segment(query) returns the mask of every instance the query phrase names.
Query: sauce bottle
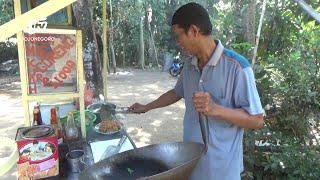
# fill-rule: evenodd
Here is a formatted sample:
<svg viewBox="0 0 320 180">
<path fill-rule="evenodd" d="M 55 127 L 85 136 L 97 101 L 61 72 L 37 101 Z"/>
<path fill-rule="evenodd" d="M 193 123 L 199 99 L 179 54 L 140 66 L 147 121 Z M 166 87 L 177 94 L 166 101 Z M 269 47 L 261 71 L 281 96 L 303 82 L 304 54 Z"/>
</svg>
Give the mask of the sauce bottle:
<svg viewBox="0 0 320 180">
<path fill-rule="evenodd" d="M 43 124 L 40 110 L 40 106 L 38 102 L 34 107 L 33 112 L 33 124 L 34 126 L 38 125 L 42 125 Z"/>
<path fill-rule="evenodd" d="M 60 124 L 59 121 L 59 119 L 57 113 L 57 108 L 55 107 L 53 108 L 51 108 L 51 117 L 50 122 L 51 120 L 50 124 L 54 127 L 56 136 L 57 136 L 58 142 L 58 144 L 62 144 L 63 142 L 63 138 L 62 127 L 58 124 Z"/>
</svg>

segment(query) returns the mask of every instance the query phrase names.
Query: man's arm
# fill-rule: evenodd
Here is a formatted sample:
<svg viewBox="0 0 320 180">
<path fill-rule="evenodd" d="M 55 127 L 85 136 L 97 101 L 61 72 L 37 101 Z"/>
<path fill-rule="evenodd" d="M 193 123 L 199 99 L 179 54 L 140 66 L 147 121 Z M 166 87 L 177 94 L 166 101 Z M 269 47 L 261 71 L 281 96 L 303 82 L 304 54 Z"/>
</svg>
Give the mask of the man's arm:
<svg viewBox="0 0 320 180">
<path fill-rule="evenodd" d="M 255 115 L 251 115 L 248 113 L 243 109 L 235 109 L 227 108 L 220 106 L 215 112 L 215 114 L 212 114 L 212 116 L 222 119 L 228 122 L 236 125 L 240 127 L 254 129 L 262 128 L 263 127 L 264 119 L 262 114 Z"/>
<path fill-rule="evenodd" d="M 130 106 L 129 110 L 135 113 L 144 113 L 153 109 L 164 107 L 172 104 L 180 100 L 181 98 L 181 97 L 177 95 L 174 91 L 175 90 L 169 90 L 169 91 L 163 94 L 157 99 L 145 105 L 141 105 L 143 104 L 136 103 L 131 106 Z"/>
<path fill-rule="evenodd" d="M 203 113 L 204 115 L 213 117 L 224 120 L 227 122 L 231 123 L 240 127 L 247 128 L 255 129 L 263 127 L 264 119 L 262 114 L 255 115 L 251 115 L 243 109 L 234 109 L 228 108 L 221 106 L 214 102 L 213 102 L 209 93 L 202 92 L 198 92 L 194 94 L 193 98 L 193 102 L 196 109 L 199 113 Z"/>
<path fill-rule="evenodd" d="M 160 96 L 159 98 L 152 102 L 146 105 L 148 108 L 148 110 L 150 110 L 163 107 L 170 105 L 180 100 L 181 98 L 181 97 L 177 95 L 174 91 L 175 90 L 171 90 L 167 92 Z"/>
</svg>

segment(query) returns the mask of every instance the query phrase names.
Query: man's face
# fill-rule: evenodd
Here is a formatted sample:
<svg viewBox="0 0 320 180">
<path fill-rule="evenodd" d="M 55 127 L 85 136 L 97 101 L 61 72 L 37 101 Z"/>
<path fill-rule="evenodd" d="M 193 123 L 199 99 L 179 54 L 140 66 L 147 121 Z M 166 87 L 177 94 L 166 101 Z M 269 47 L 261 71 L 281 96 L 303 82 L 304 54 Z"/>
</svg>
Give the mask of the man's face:
<svg viewBox="0 0 320 180">
<path fill-rule="evenodd" d="M 195 43 L 194 35 L 191 31 L 190 28 L 187 32 L 182 28 L 178 25 L 173 25 L 172 28 L 173 35 L 175 39 L 178 46 L 184 51 L 190 54 L 194 54 L 195 50 L 195 46 L 194 41 Z"/>
</svg>

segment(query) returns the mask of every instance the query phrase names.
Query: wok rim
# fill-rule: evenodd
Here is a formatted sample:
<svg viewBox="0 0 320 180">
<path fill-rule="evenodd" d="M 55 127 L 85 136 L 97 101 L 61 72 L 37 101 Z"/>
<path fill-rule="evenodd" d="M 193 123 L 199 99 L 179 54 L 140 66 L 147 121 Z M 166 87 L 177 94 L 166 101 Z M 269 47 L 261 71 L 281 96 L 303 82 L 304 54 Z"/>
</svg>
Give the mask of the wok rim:
<svg viewBox="0 0 320 180">
<path fill-rule="evenodd" d="M 175 142 L 171 142 L 165 143 L 153 144 L 149 146 L 155 145 L 166 144 L 177 144 L 177 143 L 179 144 L 184 143 L 193 144 L 197 144 L 203 146 L 201 153 L 197 156 L 188 161 L 187 161 L 184 163 L 176 167 L 172 168 L 168 170 L 151 176 L 142 177 L 141 179 L 144 180 L 142 179 L 155 178 L 157 176 L 167 174 L 186 165 L 191 162 L 201 158 L 204 153 L 206 150 L 206 148 L 204 144 L 196 142 L 184 142 L 179 141 Z"/>
</svg>

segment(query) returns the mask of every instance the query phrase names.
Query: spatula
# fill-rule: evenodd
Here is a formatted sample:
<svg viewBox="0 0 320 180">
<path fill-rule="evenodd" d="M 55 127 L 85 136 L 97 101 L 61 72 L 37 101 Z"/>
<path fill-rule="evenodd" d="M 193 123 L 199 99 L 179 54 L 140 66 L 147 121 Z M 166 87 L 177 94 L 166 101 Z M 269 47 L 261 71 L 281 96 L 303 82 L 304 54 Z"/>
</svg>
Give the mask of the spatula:
<svg viewBox="0 0 320 180">
<path fill-rule="evenodd" d="M 124 134 L 119 141 L 119 142 L 117 146 L 113 145 L 108 146 L 107 148 L 102 155 L 100 159 L 100 161 L 109 157 L 113 155 L 118 153 L 120 150 L 123 144 L 127 138 L 126 134 L 125 136 Z"/>
</svg>

